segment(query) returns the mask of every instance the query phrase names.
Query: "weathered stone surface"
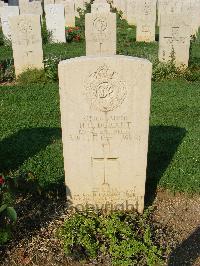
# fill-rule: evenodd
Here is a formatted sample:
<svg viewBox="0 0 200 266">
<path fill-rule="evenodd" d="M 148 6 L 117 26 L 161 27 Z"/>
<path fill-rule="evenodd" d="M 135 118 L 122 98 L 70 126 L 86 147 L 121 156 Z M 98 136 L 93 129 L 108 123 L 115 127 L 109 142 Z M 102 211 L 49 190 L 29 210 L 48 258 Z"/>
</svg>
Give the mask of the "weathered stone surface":
<svg viewBox="0 0 200 266">
<path fill-rule="evenodd" d="M 150 108 L 151 78 L 152 66 L 150 62 L 144 59 L 122 56 L 110 56 L 108 57 L 82 57 L 64 61 L 59 64 L 59 78 L 61 109 L 61 118 L 65 176 L 68 198 L 74 206 L 84 208 L 87 204 L 91 204 L 95 208 L 109 207 L 108 204 L 112 204 L 114 209 L 120 204 L 125 209 L 129 209 L 133 206 L 142 212 L 144 207 L 144 201 L 148 143 L 149 117 Z"/>
<path fill-rule="evenodd" d="M 91 6 L 91 10 L 92 14 L 94 12 L 105 12 L 109 13 L 110 11 L 110 6 L 109 4 L 105 2 L 95 1 Z"/>
<path fill-rule="evenodd" d="M 140 42 L 151 42 L 155 41 L 155 36 L 156 16 L 156 0 L 140 0 L 140 1 L 137 5 L 137 25 L 136 40 Z"/>
<path fill-rule="evenodd" d="M 55 4 L 55 0 L 44 0 L 44 8 L 45 10 L 45 6 L 51 4 Z"/>
<path fill-rule="evenodd" d="M 56 0 L 56 4 L 62 4 L 64 6 L 65 18 L 65 26 L 67 27 L 71 26 L 69 27 L 74 27 L 75 25 L 75 4 L 74 0 Z"/>
<path fill-rule="evenodd" d="M 19 6 L 20 14 L 27 14 L 29 11 L 29 0 L 19 0 Z"/>
<path fill-rule="evenodd" d="M 177 66 L 182 66 L 180 65 L 188 66 L 189 55 L 190 41 L 191 27 L 188 25 L 186 25 L 184 20 L 183 20 L 181 15 L 179 16 L 170 15 L 161 16 L 160 26 L 159 47 L 159 60 L 162 62 L 168 62 L 174 60 L 175 60 L 176 67 Z"/>
<path fill-rule="evenodd" d="M 86 46 L 86 55 L 112 55 L 116 54 L 116 14 L 112 13 L 89 13 L 91 14 L 86 14 L 85 19 L 85 26 Z"/>
<path fill-rule="evenodd" d="M 52 33 L 52 42 L 59 43 L 66 42 L 65 33 L 65 25 L 64 10 L 64 6 L 61 4 L 50 4 L 45 6 L 46 20 L 47 29 Z"/>
<path fill-rule="evenodd" d="M 19 8 L 16 6 L 3 6 L 1 9 L 1 18 L 2 30 L 4 35 L 6 39 L 11 41 L 11 32 L 9 20 L 10 17 L 19 15 Z"/>
<path fill-rule="evenodd" d="M 39 15 L 22 15 L 18 16 L 12 17 L 9 18 L 12 36 L 12 44 L 14 61 L 15 71 L 16 76 L 17 76 L 27 69 L 35 68 L 39 69 L 43 68 L 43 59 L 42 40 L 41 36 L 40 17 Z"/>
<path fill-rule="evenodd" d="M 137 21 L 137 0 L 127 0 L 127 22 L 131 25 L 136 25 Z"/>
</svg>

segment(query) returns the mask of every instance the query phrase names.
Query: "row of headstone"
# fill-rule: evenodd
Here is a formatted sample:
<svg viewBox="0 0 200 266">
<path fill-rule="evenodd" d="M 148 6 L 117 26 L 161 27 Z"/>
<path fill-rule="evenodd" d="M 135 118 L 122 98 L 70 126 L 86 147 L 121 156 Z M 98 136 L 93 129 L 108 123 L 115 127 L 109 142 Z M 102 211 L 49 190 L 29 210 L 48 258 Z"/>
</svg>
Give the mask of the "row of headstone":
<svg viewBox="0 0 200 266">
<path fill-rule="evenodd" d="M 137 25 L 137 31 L 138 41 L 143 40 L 147 41 L 151 41 L 155 39 L 155 34 L 152 34 L 155 32 L 156 20 L 160 26 L 161 16 L 175 15 L 175 16 L 179 15 L 184 17 L 185 23 L 191 27 L 191 34 L 196 34 L 200 25 L 200 0 L 122 0 L 113 0 L 113 6 L 123 13 L 123 18 L 127 20 L 130 25 Z"/>
<path fill-rule="evenodd" d="M 200 18 L 200 4 L 198 9 L 199 0 L 189 1 L 184 2 L 180 0 L 176 0 L 168 1 L 160 0 L 158 4 L 159 43 L 159 60 L 162 62 L 168 62 L 174 60 L 175 66 L 188 66 L 191 35 L 195 33 L 198 29 L 200 25 L 200 21 L 198 22 Z M 131 17 L 131 24 L 137 25 L 136 36 L 136 41 L 152 42 L 155 41 L 156 11 L 157 0 L 133 0 L 124 2 L 131 4 L 132 8 L 132 15 L 135 14 L 136 15 Z M 196 24 L 192 23 L 196 20 Z M 114 1 L 115 5 L 118 2 Z M 120 8 L 124 6 L 121 4 Z M 187 8 L 190 7 L 188 12 Z M 189 21 L 191 17 L 191 22 Z"/>
<path fill-rule="evenodd" d="M 86 41 L 86 55 L 112 55 L 116 54 L 116 15 L 110 12 L 109 5 L 104 2 L 95 1 L 91 8 L 91 13 L 86 15 L 86 25 L 85 29 Z M 159 51 L 159 60 L 162 62 L 168 62 L 173 60 L 176 66 L 181 66 L 188 67 L 189 55 L 190 41 L 191 29 L 189 25 L 188 26 L 180 14 L 178 15 L 171 14 L 169 15 L 161 16 L 162 20 L 160 22 Z M 136 41 L 146 41 L 150 42 L 155 40 L 156 6 L 156 0 L 153 0 L 145 13 L 137 21 L 137 28 Z M 143 13 L 141 9 L 139 13 Z"/>
<path fill-rule="evenodd" d="M 75 13 L 71 14 L 73 16 L 67 16 L 68 20 L 65 20 L 64 10 L 64 6 L 61 4 L 48 4 L 50 5 L 46 5 L 45 10 L 46 14 L 46 21 L 47 29 L 51 32 L 52 36 L 52 42 L 64 42 L 66 41 L 65 36 L 65 26 L 75 26 Z M 41 18 L 41 13 L 39 12 L 34 12 L 34 9 L 31 9 L 32 13 L 27 10 L 26 5 L 23 5 L 24 0 L 19 0 L 23 7 L 20 10 L 18 6 L 3 6 L 1 9 L 1 16 L 2 30 L 5 37 L 7 39 L 11 41 L 11 31 L 10 27 L 9 22 L 10 17 L 16 16 L 20 14 L 20 16 L 23 14 L 36 14 L 40 16 Z M 41 3 L 38 1 L 33 1 L 28 4 L 28 5 L 34 3 Z"/>
<path fill-rule="evenodd" d="M 26 68 L 30 67 L 31 58 L 31 54 L 36 58 L 33 50 L 34 45 L 30 48 L 29 44 L 33 38 L 28 36 L 28 31 L 34 35 L 35 30 L 41 36 L 40 22 L 36 27 L 33 19 L 33 25 L 31 25 L 31 21 L 32 15 L 27 15 L 27 17 L 22 15 L 19 16 L 19 11 L 18 7 L 4 7 L 2 11 L 13 10 L 8 14 L 3 11 L 2 21 L 2 27 L 4 32 L 6 32 L 6 37 L 12 41 L 15 62 L 16 76 Z M 86 55 L 98 55 L 102 56 L 109 55 L 116 55 L 116 14 L 110 12 L 106 6 L 105 10 L 94 9 L 90 14 L 86 14 L 85 37 L 86 35 Z M 177 66 L 183 65 L 187 66 L 189 58 L 190 36 L 190 27 L 186 25 L 180 16 L 171 15 L 171 17 L 166 16 L 165 20 L 161 20 L 160 30 L 159 53 L 159 60 L 162 62 L 167 62 L 173 59 Z M 50 4 L 46 6 L 46 21 L 48 29 L 52 32 L 52 37 L 54 42 L 65 42 L 64 11 L 63 5 L 59 4 Z M 19 48 L 20 44 L 16 45 L 16 38 L 12 37 L 12 34 L 13 30 L 24 36 L 22 39 L 26 40 L 23 47 Z M 21 21 L 18 31 L 8 24 L 11 20 L 16 22 Z M 42 52 L 39 53 L 40 57 L 38 65 L 33 62 L 33 66 L 41 66 L 42 58 Z M 21 63 L 16 63 L 18 60 L 17 55 L 21 53 L 15 52 L 19 50 L 25 55 L 19 57 Z M 42 42 L 41 38 L 37 37 L 37 42 L 42 47 Z M 24 27 L 22 27 L 22 20 L 24 23 Z M 40 15 L 36 15 L 40 19 Z M 38 51 L 42 51 L 41 47 Z"/>
<path fill-rule="evenodd" d="M 85 6 L 88 1 L 84 0 L 44 0 L 44 12 L 45 10 L 47 5 L 52 4 L 60 4 L 64 6 L 65 16 L 65 25 L 68 26 L 75 26 L 75 16 L 79 16 L 79 14 L 77 10 L 81 10 L 85 9 Z M 11 0 L 13 1 L 9 1 L 9 6 L 18 6 L 19 8 L 19 13 L 22 14 L 36 14 L 42 16 L 43 12 L 42 4 L 41 1 L 18 0 Z M 0 6 L 1 8 L 1 3 Z"/>
<path fill-rule="evenodd" d="M 43 52 L 42 48 L 41 27 L 41 16 L 38 14 L 19 14 L 19 6 L 3 6 L 1 11 L 2 24 L 2 28 L 5 38 L 12 42 L 13 56 L 14 60 L 15 72 L 16 76 L 17 76 L 27 69 L 30 68 L 35 68 L 39 69 L 43 68 Z M 46 20 L 47 28 L 52 34 L 52 42 L 66 42 L 65 33 L 64 5 L 60 4 L 49 4 L 45 6 L 46 16 Z"/>
</svg>

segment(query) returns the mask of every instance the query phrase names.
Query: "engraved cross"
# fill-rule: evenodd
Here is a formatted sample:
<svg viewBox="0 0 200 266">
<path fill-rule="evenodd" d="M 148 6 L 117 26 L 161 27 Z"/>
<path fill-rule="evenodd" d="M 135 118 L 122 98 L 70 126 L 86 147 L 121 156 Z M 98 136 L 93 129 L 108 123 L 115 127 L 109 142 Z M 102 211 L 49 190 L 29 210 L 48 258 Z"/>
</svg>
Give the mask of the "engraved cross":
<svg viewBox="0 0 200 266">
<path fill-rule="evenodd" d="M 102 144 L 103 150 L 103 157 L 94 157 L 91 159 L 95 160 L 104 162 L 103 163 L 103 170 L 104 168 L 103 175 L 103 184 L 108 184 L 108 179 L 109 175 L 108 170 L 109 170 L 108 168 L 109 162 L 113 161 L 117 161 L 119 159 L 118 157 L 110 156 L 109 153 L 109 145 L 104 143 Z"/>
</svg>

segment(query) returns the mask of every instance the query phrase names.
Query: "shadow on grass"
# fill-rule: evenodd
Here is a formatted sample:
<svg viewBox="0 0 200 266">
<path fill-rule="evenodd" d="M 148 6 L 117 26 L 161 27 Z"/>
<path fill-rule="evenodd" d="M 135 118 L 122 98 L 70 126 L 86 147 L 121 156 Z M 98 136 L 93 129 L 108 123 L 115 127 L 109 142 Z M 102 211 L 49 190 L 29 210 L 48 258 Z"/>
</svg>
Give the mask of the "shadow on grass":
<svg viewBox="0 0 200 266">
<path fill-rule="evenodd" d="M 188 266 L 193 265 L 196 260 L 196 259 L 200 257 L 200 227 L 198 227 L 193 233 L 176 248 L 170 255 L 169 261 L 168 264 L 170 266 L 178 266 L 183 265 Z"/>
<path fill-rule="evenodd" d="M 53 143 L 57 139 L 61 138 L 61 128 L 29 128 L 27 129 L 23 129 L 11 136 L 2 140 L 0 143 L 0 172 L 7 173 L 13 170 L 17 170 L 24 162 L 26 160 L 30 157 L 32 157 L 40 151 L 46 148 L 49 144 Z"/>
<path fill-rule="evenodd" d="M 149 148 L 148 152 L 147 173 L 146 190 L 145 201 L 145 205 L 148 206 L 152 203 L 156 195 L 156 190 L 160 179 L 170 163 L 178 147 L 181 143 L 186 134 L 186 130 L 183 128 L 174 127 L 166 126 L 151 126 L 149 134 Z"/>
<path fill-rule="evenodd" d="M 27 190 L 21 190 L 21 182 L 26 184 L 26 180 L 22 178 L 18 184 L 16 191 L 16 202 L 15 207 L 18 217 L 17 222 L 13 230 L 13 237 L 10 243 L 0 247 L 0 265 L 7 255 L 7 250 L 16 246 L 21 239 L 29 239 L 36 234 L 41 227 L 46 227 L 53 220 L 60 217 L 65 210 L 67 205 L 66 198 L 66 188 L 64 184 L 60 184 L 59 188 L 54 191 L 41 192 L 41 194 L 34 188 L 38 186 L 33 182 L 27 180 Z M 7 173 L 12 170 L 17 170 L 28 158 L 32 157 L 52 143 L 61 138 L 61 128 L 30 128 L 20 130 L 16 133 L 0 142 L 0 172 Z"/>
</svg>

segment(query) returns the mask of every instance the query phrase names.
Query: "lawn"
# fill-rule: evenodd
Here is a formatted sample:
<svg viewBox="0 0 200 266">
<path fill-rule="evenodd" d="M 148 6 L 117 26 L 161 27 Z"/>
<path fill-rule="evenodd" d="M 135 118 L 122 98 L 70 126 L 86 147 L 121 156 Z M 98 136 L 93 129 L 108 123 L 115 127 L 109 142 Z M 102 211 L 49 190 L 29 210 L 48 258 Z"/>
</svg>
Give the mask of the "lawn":
<svg viewBox="0 0 200 266">
<path fill-rule="evenodd" d="M 14 176 L 24 178 L 41 189 L 46 190 L 63 187 L 64 177 L 60 122 L 58 83 L 50 80 L 47 82 L 39 82 L 36 84 L 25 84 L 5 85 L 1 86 L 0 91 L 1 112 L 0 119 L 1 128 L 0 132 L 0 172 Z M 177 77 L 172 79 L 165 79 L 152 83 L 152 93 L 150 127 L 149 147 L 147 177 L 147 194 L 152 195 L 158 186 L 174 191 L 193 193 L 200 193 L 200 154 L 199 156 L 200 143 L 199 139 L 200 125 L 199 121 L 200 113 L 199 105 L 200 99 L 200 86 L 199 81 L 190 82 L 181 77 Z M 135 42 L 135 27 L 128 26 L 126 22 L 118 20 L 118 25 L 117 32 L 118 36 L 117 51 L 121 54 L 143 57 L 147 58 L 154 62 L 157 58 L 158 48 L 158 42 L 148 44 Z M 75 42 L 64 44 L 48 44 L 44 45 L 44 57 L 47 58 L 53 56 L 60 58 L 67 58 L 85 55 L 85 41 L 79 43 Z M 200 43 L 194 42 L 191 48 L 191 62 L 196 64 L 196 67 L 200 68 Z M 0 59 L 5 59 L 12 58 L 12 53 L 11 48 L 0 46 Z"/>
</svg>

